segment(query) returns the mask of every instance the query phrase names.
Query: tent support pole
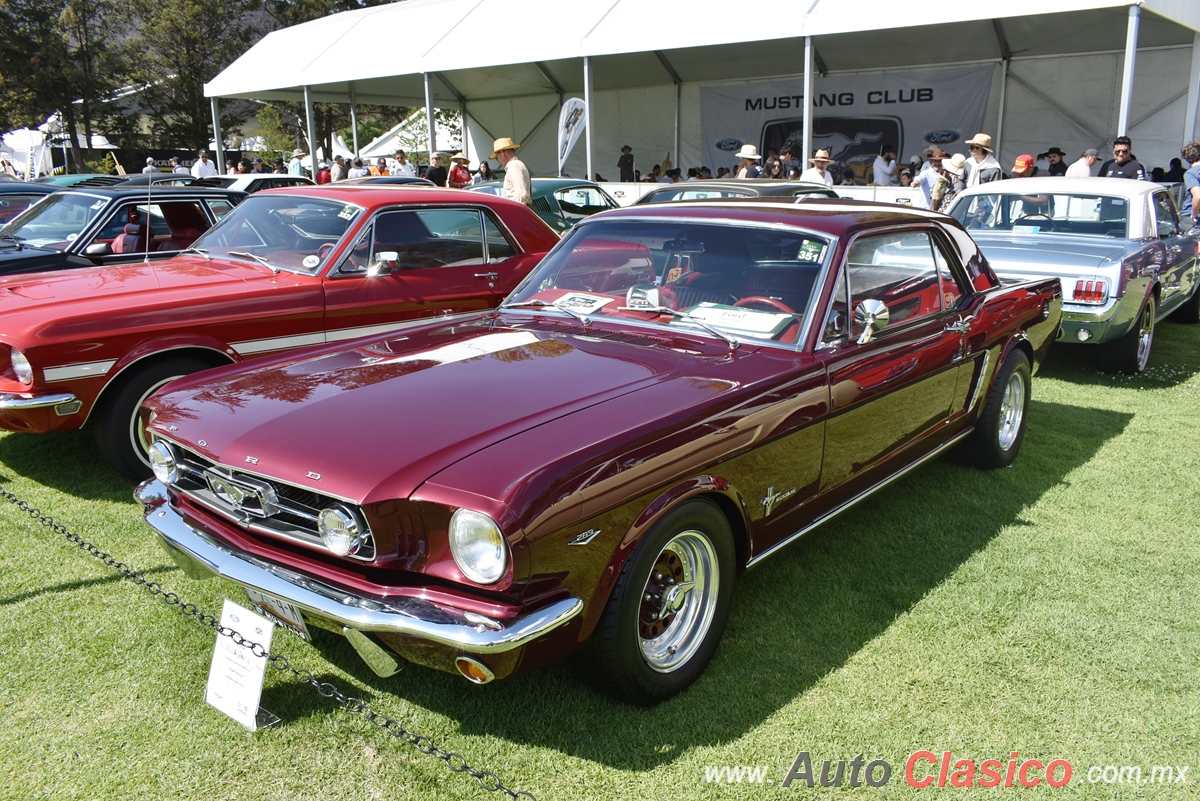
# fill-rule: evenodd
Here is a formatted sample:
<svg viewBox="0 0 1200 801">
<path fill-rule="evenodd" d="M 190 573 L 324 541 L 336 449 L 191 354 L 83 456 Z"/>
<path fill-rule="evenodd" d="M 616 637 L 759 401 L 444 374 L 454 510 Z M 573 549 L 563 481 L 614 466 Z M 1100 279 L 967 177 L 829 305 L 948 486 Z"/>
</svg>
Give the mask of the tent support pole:
<svg viewBox="0 0 1200 801">
<path fill-rule="evenodd" d="M 211 110 L 213 121 L 215 148 L 215 160 L 217 165 L 224 166 L 224 150 L 223 139 L 220 126 L 218 103 L 218 98 L 214 96 L 210 100 Z"/>
<path fill-rule="evenodd" d="M 317 168 L 315 117 L 311 89 L 309 85 L 305 85 L 304 90 L 306 119 L 307 135 L 309 142 L 310 169 L 311 177 L 315 180 Z"/>
<path fill-rule="evenodd" d="M 671 78 L 675 86 L 676 98 L 675 107 L 674 150 L 676 157 L 675 168 L 679 168 L 681 161 L 681 124 L 682 102 L 682 79 L 669 60 L 664 52 L 656 49 L 655 54 Z"/>
<path fill-rule="evenodd" d="M 585 180 L 592 180 L 594 174 L 593 169 L 593 131 L 592 127 L 593 119 L 592 115 L 593 107 L 592 89 L 593 79 L 592 70 L 589 56 L 585 56 L 584 61 L 585 123 L 586 149 L 586 167 Z"/>
<path fill-rule="evenodd" d="M 803 151 L 799 160 L 804 169 L 808 163 L 809 154 L 814 152 L 812 145 L 813 137 L 813 108 L 812 99 L 814 84 L 813 76 L 814 64 L 812 40 L 811 36 L 805 36 L 803 82 L 803 100 L 804 104 L 802 129 Z"/>
<path fill-rule="evenodd" d="M 1193 39 L 1191 63 L 1188 82 L 1188 95 L 1183 134 L 1183 144 L 1187 144 L 1196 139 L 1198 105 L 1200 105 L 1200 33 L 1195 33 Z"/>
<path fill-rule="evenodd" d="M 433 94 L 431 76 L 429 72 L 423 72 L 425 93 L 425 107 L 427 115 L 428 141 L 428 153 L 431 154 L 436 151 L 436 128 L 433 105 Z"/>
<path fill-rule="evenodd" d="M 357 104 L 354 83 L 351 81 L 349 89 L 353 149 L 355 158 L 359 158 L 358 126 L 357 123 Z"/>
<path fill-rule="evenodd" d="M 998 154 L 1000 151 L 1003 138 L 1004 122 L 1006 103 L 1007 88 L 1009 73 L 1009 59 L 1005 58 L 1001 60 L 1001 74 L 999 98 L 997 128 L 994 144 L 994 152 Z"/>
<path fill-rule="evenodd" d="M 1128 132 L 1128 127 L 1132 88 L 1136 58 L 1136 53 L 1140 15 L 1140 5 L 1132 4 L 1129 9 L 1129 15 L 1121 92 L 1118 128 L 1118 136 L 1126 136 Z"/>
</svg>

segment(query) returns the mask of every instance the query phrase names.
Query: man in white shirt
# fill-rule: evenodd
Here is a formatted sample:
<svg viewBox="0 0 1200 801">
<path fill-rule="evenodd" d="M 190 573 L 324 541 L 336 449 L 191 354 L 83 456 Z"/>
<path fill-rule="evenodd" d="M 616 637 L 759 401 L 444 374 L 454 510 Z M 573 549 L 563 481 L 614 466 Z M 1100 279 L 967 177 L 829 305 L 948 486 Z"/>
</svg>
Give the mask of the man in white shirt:
<svg viewBox="0 0 1200 801">
<path fill-rule="evenodd" d="M 804 171 L 800 176 L 800 181 L 819 183 L 832 187 L 833 183 L 832 175 L 828 170 L 828 166 L 835 162 L 830 157 L 829 151 L 825 149 L 819 149 L 810 160 L 812 166 Z"/>
<path fill-rule="evenodd" d="M 881 155 L 875 158 L 873 165 L 873 176 L 872 183 L 877 186 L 895 186 L 899 184 L 898 177 L 898 163 L 896 159 L 896 150 L 894 145 L 888 144 L 881 149 Z"/>
<path fill-rule="evenodd" d="M 516 151 L 521 145 L 513 142 L 511 138 L 505 137 L 494 140 L 494 150 L 489 157 L 498 161 L 505 170 L 503 189 L 504 196 L 512 200 L 529 205 L 532 201 L 532 187 L 530 175 L 527 167 L 517 156 Z"/>
<path fill-rule="evenodd" d="M 191 171 L 192 176 L 196 178 L 203 178 L 215 175 L 217 171 L 215 164 L 208 157 L 207 151 L 199 150 L 197 159 L 193 164 Z"/>
<path fill-rule="evenodd" d="M 401 149 L 396 151 L 394 160 L 389 166 L 389 171 L 390 175 L 397 176 L 418 177 L 413 164 L 408 162 L 405 151 Z"/>
<path fill-rule="evenodd" d="M 147 157 L 146 164 L 142 170 L 143 174 L 147 174 L 154 173 L 158 172 L 154 159 L 151 157 Z"/>
<path fill-rule="evenodd" d="M 912 181 L 912 186 L 920 188 L 923 194 L 923 204 L 920 208 L 930 208 L 932 192 L 938 181 L 942 164 L 942 159 L 949 157 L 945 150 L 937 149 L 928 154 L 924 165 Z"/>
<path fill-rule="evenodd" d="M 1065 177 L 1092 177 L 1092 169 L 1098 160 L 1098 151 L 1095 149 L 1086 149 L 1079 160 L 1070 165 L 1065 173 Z"/>
</svg>

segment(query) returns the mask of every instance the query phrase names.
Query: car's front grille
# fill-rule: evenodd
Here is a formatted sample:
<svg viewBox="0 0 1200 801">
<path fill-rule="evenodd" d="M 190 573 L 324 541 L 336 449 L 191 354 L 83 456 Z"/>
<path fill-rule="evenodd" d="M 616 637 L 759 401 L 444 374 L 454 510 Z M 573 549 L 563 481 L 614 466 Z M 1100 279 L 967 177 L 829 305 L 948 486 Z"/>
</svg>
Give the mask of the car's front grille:
<svg viewBox="0 0 1200 801">
<path fill-rule="evenodd" d="M 329 552 L 318 533 L 317 519 L 321 510 L 336 504 L 354 512 L 363 531 L 362 544 L 348 558 L 364 561 L 374 561 L 376 553 L 374 538 L 361 510 L 352 504 L 277 480 L 233 469 L 216 463 L 172 442 L 178 462 L 179 478 L 172 487 L 193 502 L 238 524 L 250 532 L 288 540 L 317 550 Z"/>
</svg>

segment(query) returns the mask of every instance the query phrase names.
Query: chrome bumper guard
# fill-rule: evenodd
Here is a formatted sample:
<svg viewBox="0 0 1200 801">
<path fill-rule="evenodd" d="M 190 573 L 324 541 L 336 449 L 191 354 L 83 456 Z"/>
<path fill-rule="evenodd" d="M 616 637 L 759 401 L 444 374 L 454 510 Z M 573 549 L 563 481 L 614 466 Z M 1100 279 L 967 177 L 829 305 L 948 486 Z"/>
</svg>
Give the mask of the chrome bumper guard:
<svg viewBox="0 0 1200 801">
<path fill-rule="evenodd" d="M 49 407 L 77 401 L 76 397 L 70 393 L 61 393 L 49 395 L 27 395 L 8 393 L 0 393 L 0 410 L 12 409 L 16 410 Z"/>
<path fill-rule="evenodd" d="M 173 559 L 190 576 L 201 578 L 219 576 L 237 584 L 292 603 L 303 611 L 359 632 L 385 632 L 414 637 L 473 654 L 496 654 L 516 649 L 571 621 L 583 609 L 582 599 L 572 598 L 560 600 L 505 624 L 471 613 L 415 598 L 373 598 L 356 595 L 225 546 L 207 534 L 187 524 L 181 515 L 168 504 L 166 487 L 156 479 L 141 484 L 133 495 L 145 508 L 145 518 Z"/>
</svg>

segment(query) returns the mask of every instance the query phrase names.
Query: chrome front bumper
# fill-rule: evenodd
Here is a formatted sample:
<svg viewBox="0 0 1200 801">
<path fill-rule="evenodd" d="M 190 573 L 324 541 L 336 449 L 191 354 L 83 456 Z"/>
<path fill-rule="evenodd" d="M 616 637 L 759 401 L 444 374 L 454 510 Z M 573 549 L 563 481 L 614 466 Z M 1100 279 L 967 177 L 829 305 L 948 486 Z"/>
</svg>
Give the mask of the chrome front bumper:
<svg viewBox="0 0 1200 801">
<path fill-rule="evenodd" d="M 577 598 L 564 599 L 510 621 L 501 622 L 421 599 L 400 597 L 376 598 L 357 595 L 225 546 L 206 533 L 191 526 L 168 503 L 165 485 L 151 479 L 138 487 L 133 495 L 145 508 L 145 520 L 158 535 L 160 542 L 185 573 L 196 578 L 221 577 L 247 588 L 290 602 L 304 613 L 355 631 L 399 634 L 435 643 L 469 654 L 498 654 L 516 649 L 571 621 L 582 610 L 583 602 Z"/>
<path fill-rule="evenodd" d="M 29 395 L 10 393 L 0 393 L 0 410 L 13 410 L 32 409 L 57 406 L 77 401 L 76 397 L 70 393 L 59 393 L 48 395 Z"/>
</svg>

